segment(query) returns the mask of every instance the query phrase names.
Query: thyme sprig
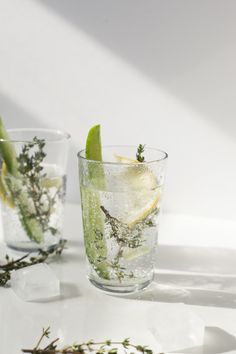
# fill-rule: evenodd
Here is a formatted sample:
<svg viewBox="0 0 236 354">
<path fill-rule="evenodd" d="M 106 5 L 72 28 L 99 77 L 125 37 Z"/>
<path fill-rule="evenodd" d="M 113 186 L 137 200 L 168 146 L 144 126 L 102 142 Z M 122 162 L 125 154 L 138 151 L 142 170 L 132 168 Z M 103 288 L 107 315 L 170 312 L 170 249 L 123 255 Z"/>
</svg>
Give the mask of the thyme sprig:
<svg viewBox="0 0 236 354">
<path fill-rule="evenodd" d="M 142 162 L 146 161 L 145 160 L 144 156 L 143 155 L 145 149 L 145 145 L 139 144 L 137 149 L 136 156 L 137 161 Z"/>
<path fill-rule="evenodd" d="M 50 256 L 59 255 L 63 252 L 64 248 L 65 248 L 66 240 L 60 240 L 60 242 L 55 246 L 46 251 L 47 250 L 40 249 L 37 255 L 35 256 L 31 256 L 30 258 L 30 254 L 26 254 L 23 256 L 15 260 L 10 258 L 7 254 L 5 257 L 6 263 L 1 265 L 0 263 L 0 287 L 4 287 L 11 278 L 11 273 L 13 270 L 17 270 L 23 268 L 40 263 L 42 263 L 46 261 Z"/>
<path fill-rule="evenodd" d="M 45 140 L 34 137 L 32 141 L 24 145 L 21 152 L 17 158 L 18 164 L 18 170 L 23 177 L 22 182 L 23 186 L 25 186 L 27 193 L 33 204 L 33 211 L 28 217 L 33 219 L 34 218 L 39 221 L 42 228 L 43 232 L 50 231 L 54 236 L 58 230 L 50 226 L 49 227 L 50 216 L 54 206 L 56 197 L 60 189 L 57 189 L 54 196 L 52 197 L 49 192 L 48 188 L 42 187 L 42 178 L 46 178 L 46 174 L 43 174 L 43 168 L 42 163 L 46 155 L 44 150 L 45 146 Z"/>
<path fill-rule="evenodd" d="M 51 217 L 57 206 L 60 197 L 63 197 L 62 192 L 62 185 L 55 185 L 55 189 L 50 187 L 51 178 L 46 179 L 47 176 L 44 172 L 43 162 L 46 156 L 45 147 L 45 140 L 34 137 L 33 140 L 24 144 L 18 157 L 13 149 L 15 159 L 11 158 L 14 163 L 13 173 L 12 174 L 9 168 L 10 164 L 8 154 L 5 154 L 4 161 L 7 169 L 3 176 L 11 201 L 11 202 L 18 214 L 21 224 L 29 238 L 36 243 L 41 243 L 44 239 L 46 231 L 54 235 L 58 233 L 58 229 L 51 224 Z"/>
<path fill-rule="evenodd" d="M 136 345 L 130 342 L 130 338 L 126 338 L 121 341 L 113 341 L 109 339 L 104 341 L 98 342 L 91 341 L 85 342 L 78 344 L 73 344 L 60 349 L 58 345 L 59 338 L 57 338 L 52 341 L 44 348 L 39 348 L 44 338 L 50 338 L 50 327 L 45 328 L 47 329 L 43 329 L 42 334 L 37 342 L 36 346 L 32 349 L 22 349 L 22 353 L 41 354 L 87 354 L 91 353 L 100 354 L 115 354 L 122 353 L 126 354 L 132 350 L 132 354 L 138 353 L 147 354 L 153 354 L 152 350 L 146 346 L 140 345 Z"/>
<path fill-rule="evenodd" d="M 102 263 L 106 262 L 107 266 L 111 268 L 115 277 L 121 282 L 126 278 L 134 278 L 135 274 L 131 270 L 129 273 L 122 263 L 122 259 L 125 248 L 134 249 L 142 246 L 145 241 L 143 237 L 143 231 L 145 228 L 154 226 L 155 221 L 154 219 L 160 210 L 156 207 L 145 219 L 131 227 L 127 224 L 110 215 L 109 211 L 103 206 L 100 207 L 105 216 L 105 223 L 110 229 L 109 233 L 109 237 L 114 239 L 118 246 L 118 250 L 115 256 L 112 261 L 108 261 L 105 257 L 100 256 L 96 261 Z M 95 233 L 96 234 L 95 241 L 95 246 L 99 251 L 99 241 L 104 238 L 104 234 L 100 230 L 96 230 Z"/>
<path fill-rule="evenodd" d="M 108 211 L 104 206 L 100 206 L 101 209 L 105 215 L 105 223 L 109 225 L 111 229 L 110 237 L 115 238 L 117 243 L 120 245 L 130 248 L 136 248 L 141 246 L 142 244 L 141 234 L 135 232 L 136 230 L 135 229 L 131 229 L 128 225 L 122 222 L 116 218 L 110 215 Z"/>
</svg>

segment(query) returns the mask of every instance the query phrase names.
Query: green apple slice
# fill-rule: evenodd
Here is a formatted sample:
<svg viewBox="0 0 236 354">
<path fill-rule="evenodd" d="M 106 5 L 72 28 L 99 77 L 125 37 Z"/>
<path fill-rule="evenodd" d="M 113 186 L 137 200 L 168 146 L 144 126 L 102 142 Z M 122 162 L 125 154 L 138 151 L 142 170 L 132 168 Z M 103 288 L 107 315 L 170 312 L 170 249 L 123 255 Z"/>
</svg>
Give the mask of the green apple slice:
<svg viewBox="0 0 236 354">
<path fill-rule="evenodd" d="M 102 155 L 101 140 L 100 125 L 94 125 L 89 131 L 86 142 L 86 159 L 98 161 L 102 161 Z"/>
<path fill-rule="evenodd" d="M 99 193 L 95 190 L 103 185 L 104 185 L 104 176 L 102 166 L 91 163 L 89 167 L 89 172 L 90 184 L 93 184 L 93 180 L 98 182 L 93 190 L 81 188 L 83 207 L 85 207 L 83 220 L 84 224 L 84 234 L 86 253 L 89 260 L 100 277 L 105 279 L 109 279 L 109 273 L 106 261 L 107 252 L 106 243 L 104 236 L 104 222 L 101 214 Z M 89 130 L 86 145 L 86 159 L 89 160 L 102 161 L 102 151 L 101 142 L 100 125 L 96 125 Z M 97 236 L 99 231 L 100 236 L 99 241 Z"/>
</svg>

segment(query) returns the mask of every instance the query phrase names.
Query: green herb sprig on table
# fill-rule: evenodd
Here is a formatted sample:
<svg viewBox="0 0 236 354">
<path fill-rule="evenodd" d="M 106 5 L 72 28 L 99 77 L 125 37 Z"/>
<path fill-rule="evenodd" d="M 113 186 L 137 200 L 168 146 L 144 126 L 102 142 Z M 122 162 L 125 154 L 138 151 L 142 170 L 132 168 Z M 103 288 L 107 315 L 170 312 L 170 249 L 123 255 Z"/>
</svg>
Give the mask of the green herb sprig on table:
<svg viewBox="0 0 236 354">
<path fill-rule="evenodd" d="M 0 287 L 4 287 L 11 278 L 11 273 L 13 270 L 17 270 L 23 268 L 40 263 L 42 263 L 46 261 L 50 256 L 59 255 L 63 252 L 64 248 L 65 248 L 66 240 L 61 240 L 58 245 L 55 246 L 46 251 L 46 250 L 41 249 L 36 256 L 34 256 L 30 257 L 30 254 L 26 254 L 23 256 L 15 260 L 12 259 L 11 260 L 7 254 L 5 258 L 6 259 L 6 263 L 1 265 L 0 263 Z"/>
<path fill-rule="evenodd" d="M 136 156 L 137 161 L 142 162 L 146 161 L 145 160 L 144 156 L 143 155 L 145 149 L 145 145 L 139 144 L 137 149 Z"/>
<path fill-rule="evenodd" d="M 80 344 L 74 344 L 65 347 L 61 349 L 58 348 L 58 344 L 59 338 L 57 338 L 52 341 L 44 348 L 39 348 L 44 338 L 49 338 L 50 334 L 50 326 L 49 328 L 44 329 L 35 347 L 31 349 L 22 349 L 22 353 L 41 354 L 93 354 L 116 354 L 121 353 L 126 354 L 131 353 L 131 349 L 133 354 L 137 353 L 142 354 L 153 354 L 153 351 L 146 346 L 140 345 L 136 345 L 130 342 L 130 338 L 127 338 L 122 341 L 117 341 L 107 340 L 99 342 L 95 342 L 91 340 Z"/>
</svg>

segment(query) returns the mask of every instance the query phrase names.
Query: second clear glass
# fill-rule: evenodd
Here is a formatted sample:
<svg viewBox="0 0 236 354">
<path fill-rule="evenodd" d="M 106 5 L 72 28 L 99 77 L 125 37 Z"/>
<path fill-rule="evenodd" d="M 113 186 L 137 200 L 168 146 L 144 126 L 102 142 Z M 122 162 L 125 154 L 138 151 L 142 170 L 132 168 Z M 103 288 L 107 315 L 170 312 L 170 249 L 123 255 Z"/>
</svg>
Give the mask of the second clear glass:
<svg viewBox="0 0 236 354">
<path fill-rule="evenodd" d="M 62 236 L 63 218 L 63 214 L 66 190 L 66 170 L 69 134 L 57 130 L 37 129 L 11 129 L 7 131 L 10 139 L 5 140 L 1 139 L 0 144 L 3 144 L 2 148 L 9 151 L 11 149 L 10 163 L 15 166 L 12 172 L 7 167 L 7 161 L 4 160 L 4 156 L 0 156 L 1 160 L 0 169 L 0 187 L 1 211 L 4 239 L 7 245 L 11 248 L 20 251 L 35 251 L 41 248 L 47 249 L 58 244 Z"/>
</svg>

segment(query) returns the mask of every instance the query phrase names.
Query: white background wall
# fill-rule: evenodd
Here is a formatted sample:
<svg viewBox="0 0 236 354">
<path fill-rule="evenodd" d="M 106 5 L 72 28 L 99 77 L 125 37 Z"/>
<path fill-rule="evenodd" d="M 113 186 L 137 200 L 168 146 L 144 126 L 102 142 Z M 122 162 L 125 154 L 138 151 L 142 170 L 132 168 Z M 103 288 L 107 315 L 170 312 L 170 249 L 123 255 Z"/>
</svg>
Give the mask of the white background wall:
<svg viewBox="0 0 236 354">
<path fill-rule="evenodd" d="M 224 0 L 114 0 L 0 0 L 0 111 L 8 127 L 56 127 L 69 131 L 72 135 L 72 144 L 69 165 L 68 200 L 78 200 L 78 188 L 76 151 L 83 147 L 88 129 L 95 123 L 102 123 L 103 144 L 134 144 L 143 143 L 166 150 L 170 155 L 166 190 L 165 209 L 169 211 L 215 217 L 234 219 L 236 212 L 236 37 L 236 1 Z"/>
</svg>

